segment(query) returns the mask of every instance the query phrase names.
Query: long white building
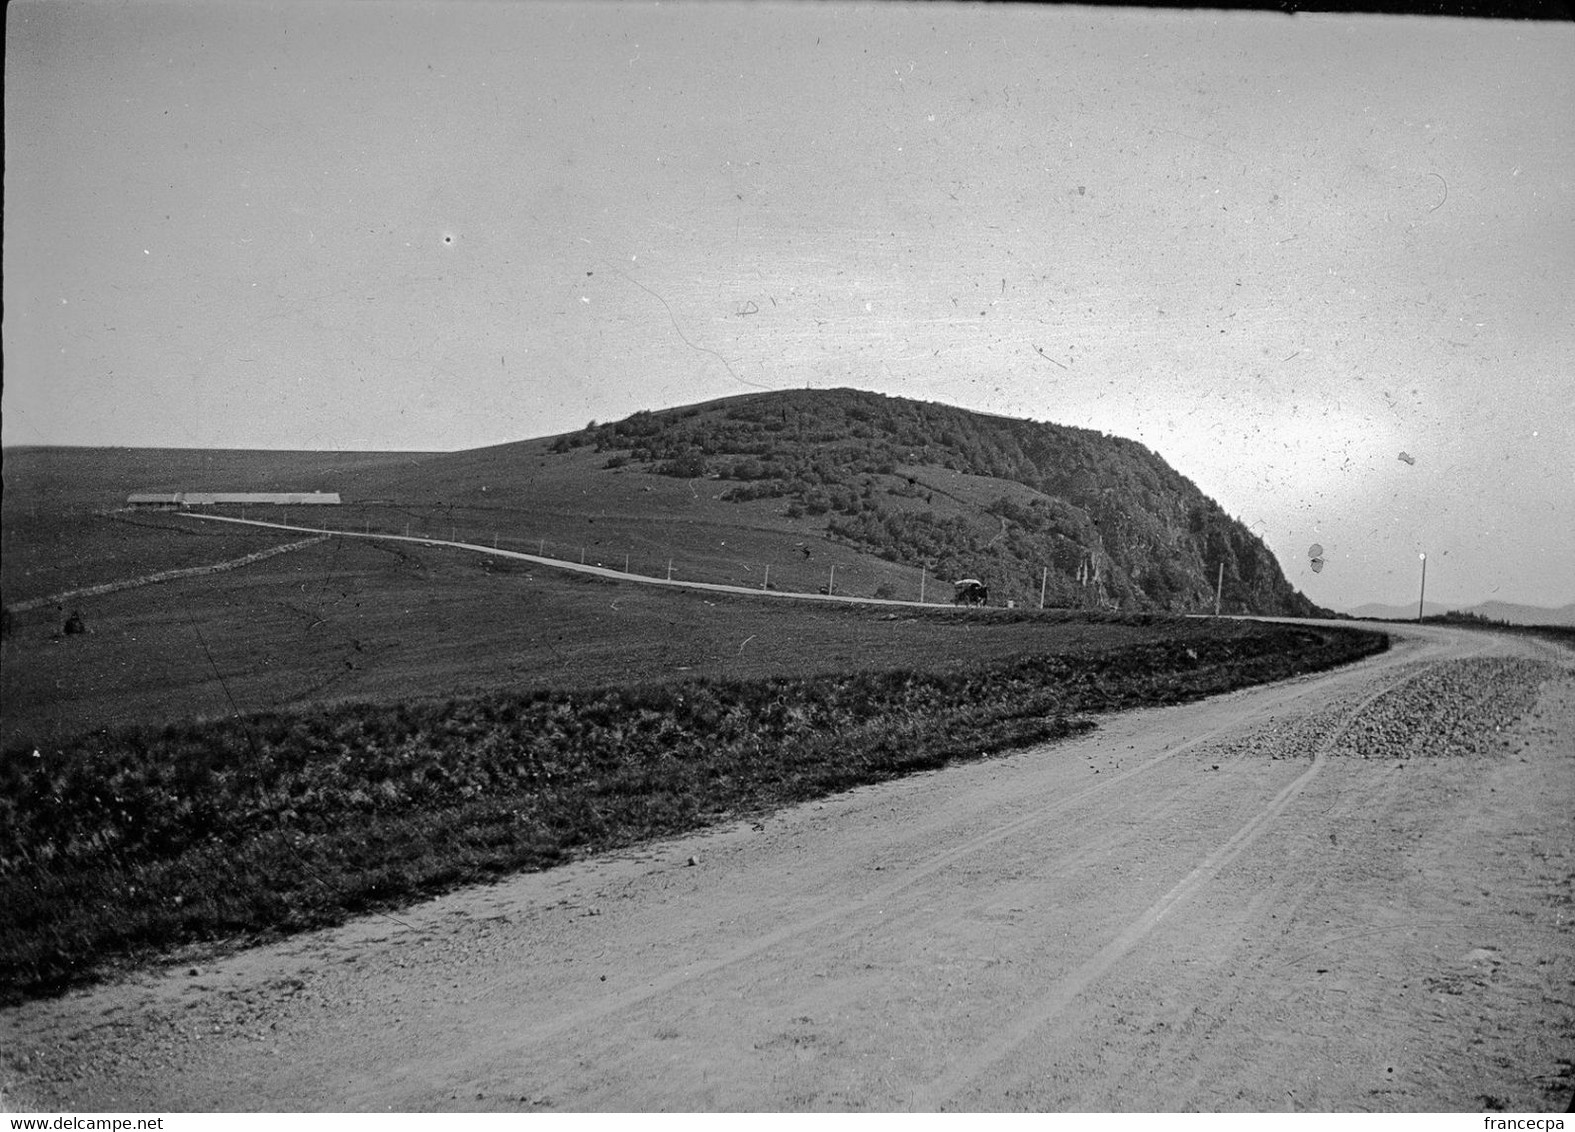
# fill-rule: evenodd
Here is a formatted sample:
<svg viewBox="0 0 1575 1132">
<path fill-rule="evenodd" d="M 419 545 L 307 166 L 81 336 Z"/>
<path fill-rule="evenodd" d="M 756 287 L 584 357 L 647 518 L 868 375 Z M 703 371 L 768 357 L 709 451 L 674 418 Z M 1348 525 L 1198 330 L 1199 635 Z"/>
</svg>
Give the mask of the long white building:
<svg viewBox="0 0 1575 1132">
<path fill-rule="evenodd" d="M 178 492 L 174 493 L 133 493 L 127 497 L 127 506 L 169 509 L 220 504 L 293 505 L 337 505 L 342 503 L 339 492 Z"/>
</svg>

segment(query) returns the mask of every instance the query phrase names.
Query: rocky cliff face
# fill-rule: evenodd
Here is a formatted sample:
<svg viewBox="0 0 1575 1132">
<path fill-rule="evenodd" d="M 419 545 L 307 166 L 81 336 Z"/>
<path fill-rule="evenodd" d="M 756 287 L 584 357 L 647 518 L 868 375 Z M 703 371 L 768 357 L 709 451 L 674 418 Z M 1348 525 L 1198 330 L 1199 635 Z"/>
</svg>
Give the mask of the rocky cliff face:
<svg viewBox="0 0 1575 1132">
<path fill-rule="evenodd" d="M 995 416 L 852 390 L 772 392 L 635 416 L 558 438 L 559 451 L 591 444 L 608 454 L 607 464 L 669 476 L 733 480 L 724 497 L 745 505 L 768 501 L 791 516 L 825 523 L 828 535 L 869 554 L 929 568 L 940 577 L 977 576 L 990 583 L 993 598 L 1037 603 L 1042 585 L 1048 605 L 1179 611 L 1211 610 L 1220 566 L 1224 568 L 1223 611 L 1310 616 L 1325 613 L 1288 584 L 1276 560 L 1260 540 L 1154 453 L 1136 442 L 1081 429 Z"/>
</svg>

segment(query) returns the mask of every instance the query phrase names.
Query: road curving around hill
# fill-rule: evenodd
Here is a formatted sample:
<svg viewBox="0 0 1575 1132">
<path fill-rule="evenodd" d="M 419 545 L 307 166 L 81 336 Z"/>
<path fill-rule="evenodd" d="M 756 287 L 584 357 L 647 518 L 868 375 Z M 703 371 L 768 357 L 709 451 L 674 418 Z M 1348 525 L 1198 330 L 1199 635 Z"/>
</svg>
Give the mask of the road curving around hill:
<svg viewBox="0 0 1575 1132">
<path fill-rule="evenodd" d="M 739 595 L 850 604 L 892 606 L 921 606 L 932 609 L 953 607 L 949 603 L 927 602 L 826 593 L 812 593 L 763 587 L 750 587 L 644 575 L 591 564 L 580 563 L 480 544 L 425 536 L 329 529 L 267 522 L 220 515 L 186 512 L 185 517 L 202 521 L 237 524 L 274 530 L 356 539 L 408 543 L 431 547 L 439 547 L 529 563 L 551 569 L 629 583 Z"/>
<path fill-rule="evenodd" d="M 1570 1102 L 1575 893 L 1575 661 L 1567 651 L 1520 638 L 1437 627 L 1393 627 L 1395 648 L 1353 666 L 1186 705 L 1100 718 L 1098 730 L 1075 740 L 864 789 L 711 832 L 453 894 L 405 911 L 0 1013 L 1 1071 L 9 1105 L 82 1111 L 263 1110 L 1421 1110 L 1563 1110 Z"/>
</svg>

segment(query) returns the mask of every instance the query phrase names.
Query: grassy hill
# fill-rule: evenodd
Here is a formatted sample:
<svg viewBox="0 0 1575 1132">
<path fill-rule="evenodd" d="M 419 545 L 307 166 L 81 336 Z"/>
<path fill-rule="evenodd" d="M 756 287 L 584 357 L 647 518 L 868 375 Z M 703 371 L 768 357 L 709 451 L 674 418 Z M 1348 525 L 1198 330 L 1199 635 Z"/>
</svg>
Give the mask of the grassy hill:
<svg viewBox="0 0 1575 1132">
<path fill-rule="evenodd" d="M 989 583 L 993 603 L 1050 607 L 1183 612 L 1211 609 L 1222 565 L 1225 612 L 1307 616 L 1325 613 L 1289 585 L 1274 557 L 1258 538 L 1145 446 L 1092 431 L 1000 417 L 849 389 L 748 395 L 591 425 L 575 433 L 453 453 L 241 453 L 115 450 L 16 450 L 7 455 L 6 480 L 30 500 L 26 513 L 7 503 L 6 601 L 67 588 L 63 572 L 73 560 L 61 522 L 91 523 L 133 490 L 336 490 L 346 507 L 295 512 L 294 521 L 454 537 L 653 574 L 774 589 L 907 598 L 950 599 L 949 580 L 972 575 Z"/>
<path fill-rule="evenodd" d="M 1040 593 L 1051 608 L 1189 612 L 1212 609 L 1217 572 L 1224 565 L 1224 611 L 1313 617 L 1324 612 L 1292 588 L 1263 542 L 1137 441 L 840 388 L 773 392 L 636 415 L 564 435 L 453 453 L 171 452 L 36 449 L 8 452 L 5 477 L 31 504 L 6 505 L 6 601 L 59 591 L 79 582 L 88 560 L 70 550 L 83 536 L 62 524 L 97 524 L 133 490 L 338 490 L 348 505 L 289 516 L 298 523 L 439 535 L 656 575 L 774 589 L 946 601 L 951 579 L 974 575 L 990 585 L 993 605 L 1038 606 Z"/>
<path fill-rule="evenodd" d="M 457 526 L 534 524 L 546 539 L 616 559 L 621 551 L 643 560 L 708 551 L 719 580 L 759 584 L 766 561 L 782 586 L 826 585 L 831 561 L 839 561 L 839 587 L 917 597 L 920 569 L 930 578 L 980 577 L 990 585 L 995 600 L 1037 605 L 1042 585 L 1047 606 L 1184 612 L 1212 608 L 1218 569 L 1224 565 L 1224 611 L 1308 616 L 1324 613 L 1288 584 L 1278 564 L 1260 540 L 1150 450 L 1135 442 L 1081 429 L 1018 420 L 850 390 L 773 392 L 634 416 L 554 438 L 432 458 L 402 475 L 371 471 L 358 482 L 361 491 L 446 507 Z"/>
</svg>

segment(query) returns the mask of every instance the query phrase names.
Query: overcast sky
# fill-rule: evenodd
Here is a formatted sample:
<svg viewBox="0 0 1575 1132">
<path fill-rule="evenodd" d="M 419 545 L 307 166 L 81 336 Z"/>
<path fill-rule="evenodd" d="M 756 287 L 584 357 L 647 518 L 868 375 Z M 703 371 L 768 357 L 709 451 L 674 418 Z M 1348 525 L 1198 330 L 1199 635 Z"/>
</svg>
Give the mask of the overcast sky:
<svg viewBox="0 0 1575 1132">
<path fill-rule="evenodd" d="M 454 450 L 544 435 L 631 413 L 758 389 L 848 386 L 1119 433 L 1145 442 L 1267 540 L 1296 586 L 1326 606 L 1414 599 L 1420 552 L 1429 554 L 1429 597 L 1462 604 L 1492 598 L 1552 605 L 1575 600 L 1575 38 L 1571 26 L 1365 16 L 879 4 L 87 3 L 56 0 L 7 8 L 4 443 Z M 1306 560 L 1316 542 L 1329 562 L 1317 575 Z"/>
</svg>

